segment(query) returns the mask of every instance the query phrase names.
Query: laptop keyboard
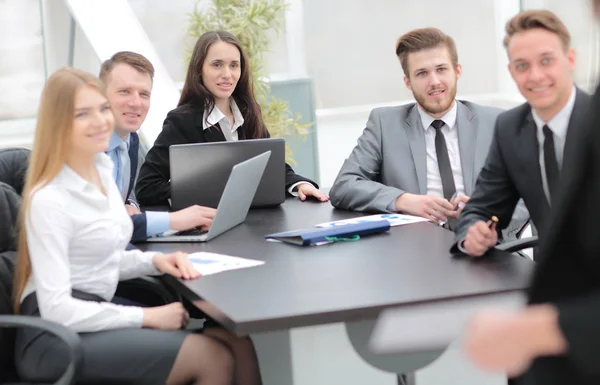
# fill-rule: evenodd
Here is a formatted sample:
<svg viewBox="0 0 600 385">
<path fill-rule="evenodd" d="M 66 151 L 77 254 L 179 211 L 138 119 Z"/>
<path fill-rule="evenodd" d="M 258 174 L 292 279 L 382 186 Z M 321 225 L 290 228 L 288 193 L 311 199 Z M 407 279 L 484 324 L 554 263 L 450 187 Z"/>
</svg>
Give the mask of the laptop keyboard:
<svg viewBox="0 0 600 385">
<path fill-rule="evenodd" d="M 206 234 L 209 231 L 199 228 L 195 228 L 188 230 L 180 231 L 175 235 L 179 236 L 194 236 Z"/>
</svg>

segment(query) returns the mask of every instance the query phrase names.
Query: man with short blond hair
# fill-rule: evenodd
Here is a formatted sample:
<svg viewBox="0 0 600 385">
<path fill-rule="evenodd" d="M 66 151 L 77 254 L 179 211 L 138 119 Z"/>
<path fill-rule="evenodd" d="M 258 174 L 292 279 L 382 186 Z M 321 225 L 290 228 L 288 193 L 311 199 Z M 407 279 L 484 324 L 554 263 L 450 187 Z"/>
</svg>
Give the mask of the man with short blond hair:
<svg viewBox="0 0 600 385">
<path fill-rule="evenodd" d="M 573 137 L 579 135 L 579 130 L 583 125 L 583 117 L 590 101 L 590 96 L 575 87 L 571 74 L 575 65 L 575 52 L 570 45 L 570 34 L 565 26 L 555 14 L 545 10 L 532 10 L 519 13 L 506 24 L 506 36 L 504 41 L 509 61 L 508 68 L 519 90 L 527 102 L 498 116 L 493 140 L 488 158 L 480 174 L 471 200 L 467 203 L 457 226 L 455 251 L 460 250 L 472 256 L 481 256 L 497 244 L 499 230 L 507 226 L 518 201 L 522 198 L 541 237 L 559 181 L 562 160 L 572 149 Z M 495 215 L 499 220 L 498 226 L 489 221 Z"/>
</svg>

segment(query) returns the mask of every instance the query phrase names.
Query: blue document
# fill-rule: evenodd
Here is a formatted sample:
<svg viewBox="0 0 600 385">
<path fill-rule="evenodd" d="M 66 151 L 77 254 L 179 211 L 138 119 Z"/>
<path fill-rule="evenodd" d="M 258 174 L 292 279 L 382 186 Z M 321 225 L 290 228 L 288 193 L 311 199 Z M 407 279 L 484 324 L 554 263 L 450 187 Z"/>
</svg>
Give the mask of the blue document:
<svg viewBox="0 0 600 385">
<path fill-rule="evenodd" d="M 297 230 L 271 234 L 265 235 L 265 239 L 273 239 L 288 243 L 305 246 L 337 241 L 346 239 L 351 240 L 355 240 L 360 236 L 388 231 L 390 228 L 390 222 L 386 220 L 364 222 L 336 227 L 326 228 L 314 228 Z"/>
</svg>

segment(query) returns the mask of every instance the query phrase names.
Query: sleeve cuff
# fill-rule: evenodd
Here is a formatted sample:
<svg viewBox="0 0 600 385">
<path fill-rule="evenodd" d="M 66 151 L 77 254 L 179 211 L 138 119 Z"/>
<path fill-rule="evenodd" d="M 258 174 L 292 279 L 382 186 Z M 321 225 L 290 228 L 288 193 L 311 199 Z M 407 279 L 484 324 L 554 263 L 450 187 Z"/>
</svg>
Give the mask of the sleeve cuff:
<svg viewBox="0 0 600 385">
<path fill-rule="evenodd" d="M 388 211 L 393 213 L 397 212 L 395 205 L 395 202 L 397 198 L 396 198 L 390 202 L 387 207 L 387 209 Z"/>
<path fill-rule="evenodd" d="M 468 254 L 466 250 L 463 246 L 464 240 L 465 239 L 462 239 L 457 242 L 457 247 L 459 251 L 465 254 Z"/>
<path fill-rule="evenodd" d="M 170 216 L 169 212 L 156 212 L 146 211 L 146 222 L 147 220 L 146 229 L 147 237 L 150 237 L 159 234 L 163 233 L 169 230 L 170 224 Z"/>
<path fill-rule="evenodd" d="M 288 193 L 293 196 L 296 197 L 299 195 L 297 191 L 294 191 L 294 189 L 298 186 L 302 184 L 311 184 L 310 182 L 302 181 L 301 181 L 291 185 L 288 189 Z"/>
<path fill-rule="evenodd" d="M 133 306 L 121 306 L 121 311 L 129 321 L 129 325 L 128 326 L 136 328 L 143 328 L 143 310 L 141 307 Z"/>
<path fill-rule="evenodd" d="M 139 210 L 141 209 L 139 205 L 136 201 L 132 199 L 128 199 L 128 202 L 127 203 L 132 206 L 138 209 Z"/>
</svg>

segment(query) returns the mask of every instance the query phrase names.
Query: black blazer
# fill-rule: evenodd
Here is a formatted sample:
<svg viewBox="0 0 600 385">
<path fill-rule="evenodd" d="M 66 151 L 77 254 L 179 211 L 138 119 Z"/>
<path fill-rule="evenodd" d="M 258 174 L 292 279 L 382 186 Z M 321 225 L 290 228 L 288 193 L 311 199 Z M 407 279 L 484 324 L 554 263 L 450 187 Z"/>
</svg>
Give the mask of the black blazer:
<svg viewBox="0 0 600 385">
<path fill-rule="evenodd" d="M 163 128 L 152 147 L 147 154 L 139 175 L 136 186 L 136 198 L 143 205 L 168 205 L 168 200 L 171 195 L 170 183 L 169 146 L 176 144 L 182 144 L 225 141 L 225 137 L 218 125 L 203 130 L 203 110 L 189 105 L 183 105 L 169 112 L 163 124 Z M 296 174 L 286 162 L 286 189 L 298 182 L 305 181 L 317 186 L 315 182 Z M 237 136 L 241 140 L 245 140 L 243 127 L 239 127 Z M 265 127 L 263 137 L 269 139 L 270 135 Z"/>
<path fill-rule="evenodd" d="M 456 242 L 450 251 L 457 252 L 457 244 L 464 239 L 470 226 L 478 220 L 488 221 L 495 214 L 499 219 L 498 233 L 508 226 L 519 199 L 523 198 L 531 219 L 541 235 L 550 209 L 550 205 L 544 192 L 539 164 L 539 146 L 537 138 L 537 130 L 529 104 L 526 103 L 499 115 L 496 121 L 494 136 L 486 161 L 478 177 L 473 193 L 460 216 L 456 229 Z M 563 159 L 569 158 L 574 150 L 574 138 L 581 135 L 586 112 L 591 100 L 589 95 L 577 89 L 575 102 L 568 127 Z"/>
<path fill-rule="evenodd" d="M 561 185 L 557 193 L 556 202 L 549 217 L 545 237 L 541 239 L 539 257 L 529 294 L 529 304 L 552 303 L 558 308 L 560 328 L 568 343 L 568 352 L 565 356 L 537 359 L 527 374 L 516 382 L 520 384 L 568 385 L 600 385 L 600 368 L 598 354 L 600 350 L 600 228 L 598 224 L 600 211 L 600 87 L 593 98 L 586 119 L 582 120 L 583 127 L 582 134 L 577 137 L 569 154 L 565 154 L 561 175 Z"/>
</svg>

